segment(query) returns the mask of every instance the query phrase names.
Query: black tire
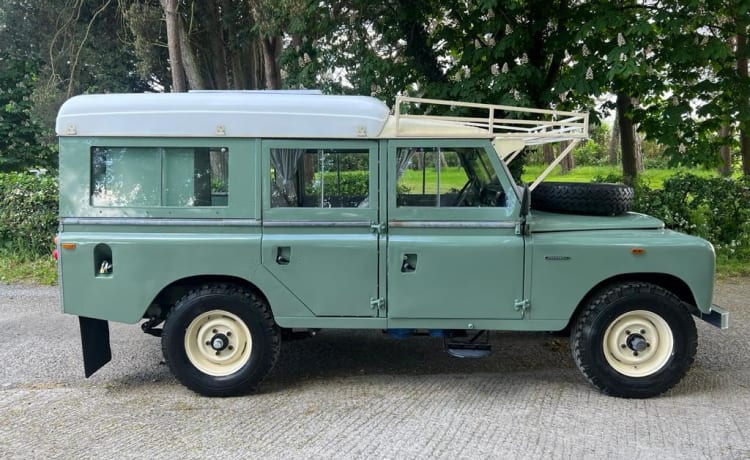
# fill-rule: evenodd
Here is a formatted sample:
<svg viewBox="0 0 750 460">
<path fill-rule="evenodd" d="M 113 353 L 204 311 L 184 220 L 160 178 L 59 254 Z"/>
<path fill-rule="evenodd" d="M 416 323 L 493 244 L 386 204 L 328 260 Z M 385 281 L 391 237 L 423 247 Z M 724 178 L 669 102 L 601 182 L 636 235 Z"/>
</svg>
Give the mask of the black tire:
<svg viewBox="0 0 750 460">
<path fill-rule="evenodd" d="M 590 383 L 604 394 L 627 398 L 646 398 L 658 395 L 670 389 L 684 377 L 694 360 L 697 347 L 697 333 L 693 319 L 683 303 L 672 293 L 658 286 L 648 283 L 630 282 L 610 286 L 596 294 L 583 307 L 571 335 L 571 349 L 576 365 Z"/>
<path fill-rule="evenodd" d="M 175 307 L 166 320 L 162 337 L 162 351 L 171 371 L 182 384 L 194 391 L 205 396 L 230 396 L 244 394 L 253 391 L 274 366 L 280 351 L 280 332 L 265 301 L 248 290 L 230 284 L 209 284 L 193 290 L 176 302 Z"/>
<path fill-rule="evenodd" d="M 531 197 L 531 207 L 541 211 L 608 216 L 618 215 L 628 212 L 631 208 L 634 197 L 634 188 L 620 184 L 602 183 L 577 183 L 555 182 L 541 182 L 533 191 Z"/>
</svg>

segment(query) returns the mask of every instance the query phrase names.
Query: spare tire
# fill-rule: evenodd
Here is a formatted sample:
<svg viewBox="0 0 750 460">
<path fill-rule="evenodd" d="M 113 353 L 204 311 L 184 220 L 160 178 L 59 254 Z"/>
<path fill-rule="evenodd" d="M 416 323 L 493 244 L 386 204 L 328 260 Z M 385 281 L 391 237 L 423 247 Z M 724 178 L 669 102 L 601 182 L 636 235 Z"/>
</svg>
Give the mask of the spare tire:
<svg viewBox="0 0 750 460">
<path fill-rule="evenodd" d="M 541 182 L 533 191 L 531 195 L 531 205 L 533 209 L 544 211 L 590 215 L 609 216 L 622 214 L 630 210 L 634 197 L 634 188 L 622 184 L 602 183 L 545 182 Z"/>
</svg>

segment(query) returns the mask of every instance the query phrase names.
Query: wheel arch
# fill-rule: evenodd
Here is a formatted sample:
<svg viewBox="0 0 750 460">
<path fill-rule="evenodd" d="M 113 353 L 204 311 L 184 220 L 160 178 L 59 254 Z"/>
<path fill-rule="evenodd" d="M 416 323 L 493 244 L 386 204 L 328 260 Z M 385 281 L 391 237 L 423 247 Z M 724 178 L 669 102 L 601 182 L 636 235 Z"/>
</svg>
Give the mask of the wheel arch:
<svg viewBox="0 0 750 460">
<path fill-rule="evenodd" d="M 687 283 L 678 277 L 669 274 L 661 273 L 628 273 L 626 274 L 620 274 L 603 280 L 589 290 L 578 303 L 568 323 L 568 327 L 574 324 L 581 311 L 590 299 L 609 286 L 615 284 L 627 282 L 647 282 L 661 287 L 671 292 L 681 300 L 691 314 L 695 314 L 699 313 L 694 295 Z"/>
<path fill-rule="evenodd" d="M 169 307 L 172 305 L 192 288 L 206 284 L 217 284 L 222 283 L 235 285 L 249 290 L 261 298 L 268 305 L 268 298 L 257 285 L 244 278 L 228 275 L 196 275 L 176 280 L 166 286 L 157 294 L 144 314 L 144 318 L 159 317 L 165 319 L 169 311 Z"/>
</svg>

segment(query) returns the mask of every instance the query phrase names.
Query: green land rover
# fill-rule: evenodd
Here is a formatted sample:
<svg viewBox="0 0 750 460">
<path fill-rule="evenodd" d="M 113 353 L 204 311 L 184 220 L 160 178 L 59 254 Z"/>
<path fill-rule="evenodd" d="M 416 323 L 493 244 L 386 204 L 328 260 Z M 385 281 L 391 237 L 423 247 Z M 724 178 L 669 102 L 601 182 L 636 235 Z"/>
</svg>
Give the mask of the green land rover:
<svg viewBox="0 0 750 460">
<path fill-rule="evenodd" d="M 202 395 L 221 396 L 251 392 L 272 369 L 288 334 L 330 328 L 383 330 L 398 338 L 418 334 L 443 337 L 445 349 L 456 357 L 481 357 L 490 353 L 489 331 L 570 331 L 573 359 L 587 380 L 604 394 L 640 398 L 661 394 L 679 382 L 693 362 L 698 341 L 693 315 L 721 328 L 728 327 L 729 313 L 712 304 L 714 253 L 709 242 L 665 229 L 661 220 L 627 211 L 633 190 L 614 184 L 552 184 L 540 180 L 587 135 L 587 114 L 399 97 L 393 111 L 374 97 L 330 96 L 313 91 L 227 92 L 169 94 L 110 94 L 73 97 L 62 106 L 57 121 L 60 149 L 60 227 L 57 241 L 63 312 L 79 316 L 85 372 L 87 378 L 111 359 L 108 322 L 141 323 L 144 332 L 161 337 L 163 354 L 177 380 Z M 567 144 L 547 171 L 529 186 L 517 186 L 506 167 L 525 147 L 558 142 Z"/>
</svg>

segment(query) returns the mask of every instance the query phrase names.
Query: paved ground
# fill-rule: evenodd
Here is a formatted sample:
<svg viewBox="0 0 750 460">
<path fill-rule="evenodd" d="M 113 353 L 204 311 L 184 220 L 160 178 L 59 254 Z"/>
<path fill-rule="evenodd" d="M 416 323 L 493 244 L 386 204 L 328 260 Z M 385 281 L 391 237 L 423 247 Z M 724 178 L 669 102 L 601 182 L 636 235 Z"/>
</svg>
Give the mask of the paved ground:
<svg viewBox="0 0 750 460">
<path fill-rule="evenodd" d="M 159 341 L 134 326 L 112 326 L 114 360 L 89 380 L 83 378 L 76 318 L 60 314 L 57 288 L 0 286 L 0 458 L 348 458 L 684 458 L 750 458 L 750 280 L 722 282 L 717 288 L 715 301 L 733 311 L 733 328 L 725 332 L 699 323 L 699 349 L 695 365 L 683 382 L 663 397 L 646 400 L 623 400 L 599 395 L 581 378 L 570 357 L 567 340 L 544 334 L 496 334 L 492 358 L 481 360 L 457 360 L 442 353 L 439 339 L 415 338 L 396 341 L 373 332 L 324 332 L 314 339 L 284 343 L 279 364 L 257 395 L 226 399 L 201 398 L 178 384 L 161 361 Z"/>
</svg>

